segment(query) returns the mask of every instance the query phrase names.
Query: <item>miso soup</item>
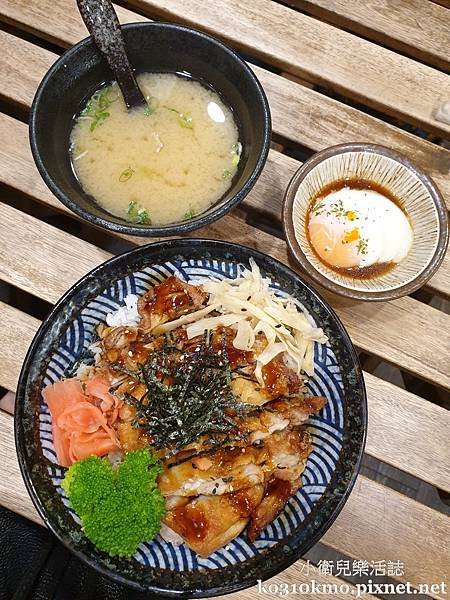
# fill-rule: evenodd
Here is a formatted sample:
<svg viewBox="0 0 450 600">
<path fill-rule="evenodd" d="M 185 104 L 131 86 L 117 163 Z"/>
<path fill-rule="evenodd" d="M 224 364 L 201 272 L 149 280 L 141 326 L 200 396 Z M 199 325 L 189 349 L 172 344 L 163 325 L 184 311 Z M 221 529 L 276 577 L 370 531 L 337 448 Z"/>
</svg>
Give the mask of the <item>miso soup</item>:
<svg viewBox="0 0 450 600">
<path fill-rule="evenodd" d="M 164 225 L 189 219 L 206 210 L 224 195 L 230 186 L 241 156 L 242 146 L 238 138 L 238 129 L 231 110 L 213 90 L 190 78 L 168 73 L 146 73 L 138 76 L 138 82 L 148 104 L 147 108 L 128 111 L 117 83 L 102 88 L 94 94 L 76 120 L 71 135 L 71 157 L 75 173 L 82 187 L 107 211 L 130 222 L 157 225 Z"/>
</svg>

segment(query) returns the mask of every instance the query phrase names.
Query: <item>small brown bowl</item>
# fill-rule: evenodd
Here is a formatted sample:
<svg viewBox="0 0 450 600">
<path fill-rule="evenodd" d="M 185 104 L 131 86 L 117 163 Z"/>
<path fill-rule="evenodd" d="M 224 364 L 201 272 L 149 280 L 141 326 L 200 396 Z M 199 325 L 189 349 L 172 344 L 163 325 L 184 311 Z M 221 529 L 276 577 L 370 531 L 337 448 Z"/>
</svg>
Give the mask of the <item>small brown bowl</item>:
<svg viewBox="0 0 450 600">
<path fill-rule="evenodd" d="M 359 300 L 381 301 L 390 300 L 410 294 L 425 284 L 437 270 L 443 259 L 448 245 L 448 219 L 446 206 L 440 193 L 433 181 L 419 168 L 402 155 L 380 145 L 360 143 L 350 143 L 331 147 L 317 153 L 302 165 L 294 175 L 285 193 L 282 218 L 286 241 L 293 256 L 308 274 L 320 285 L 337 294 Z M 336 272 L 322 263 L 312 250 L 306 234 L 306 220 L 311 199 L 329 184 L 346 178 L 368 180 L 382 186 L 398 198 L 412 225 L 414 236 L 412 247 L 404 260 L 386 273 L 366 279 L 355 278 Z"/>
</svg>

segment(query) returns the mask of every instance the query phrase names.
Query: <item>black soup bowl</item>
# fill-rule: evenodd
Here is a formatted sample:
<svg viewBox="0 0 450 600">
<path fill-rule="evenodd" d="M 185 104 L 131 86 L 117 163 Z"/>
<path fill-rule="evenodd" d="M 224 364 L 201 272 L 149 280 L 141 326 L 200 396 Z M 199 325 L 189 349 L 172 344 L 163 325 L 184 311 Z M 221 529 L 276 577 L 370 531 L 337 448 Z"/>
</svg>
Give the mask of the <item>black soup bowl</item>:
<svg viewBox="0 0 450 600">
<path fill-rule="evenodd" d="M 113 80 L 114 76 L 90 37 L 83 40 L 64 53 L 48 71 L 38 88 L 32 106 L 30 120 L 30 143 L 36 165 L 46 184 L 58 199 L 75 213 L 95 225 L 126 234 L 145 236 L 165 236 L 178 235 L 204 226 L 220 218 L 238 204 L 248 194 L 261 172 L 269 151 L 271 127 L 270 111 L 265 93 L 253 72 L 237 54 L 213 37 L 189 28 L 171 24 L 150 22 L 124 25 L 122 29 L 130 62 L 137 72 L 171 72 L 190 75 L 218 93 L 232 110 L 239 129 L 239 138 L 243 147 L 238 170 L 228 191 L 209 209 L 189 220 L 163 226 L 154 226 L 131 223 L 104 210 L 93 197 L 84 192 L 73 171 L 69 152 L 71 132 L 75 118 L 90 97 L 104 82 Z"/>
</svg>

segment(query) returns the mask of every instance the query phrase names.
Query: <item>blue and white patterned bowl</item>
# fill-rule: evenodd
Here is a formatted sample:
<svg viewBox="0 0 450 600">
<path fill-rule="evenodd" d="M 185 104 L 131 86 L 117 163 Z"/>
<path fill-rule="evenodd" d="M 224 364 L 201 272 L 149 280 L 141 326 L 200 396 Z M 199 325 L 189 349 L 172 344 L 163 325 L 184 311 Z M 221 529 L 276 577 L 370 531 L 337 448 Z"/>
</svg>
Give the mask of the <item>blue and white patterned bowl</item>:
<svg viewBox="0 0 450 600">
<path fill-rule="evenodd" d="M 252 585 L 258 579 L 265 579 L 285 568 L 303 554 L 321 537 L 339 513 L 355 480 L 364 445 L 366 425 L 366 397 L 360 367 L 352 345 L 340 321 L 324 301 L 292 271 L 272 258 L 241 246 L 206 240 L 172 240 L 140 248 L 114 258 L 94 270 L 73 286 L 59 302 L 37 333 L 25 360 L 18 387 L 15 420 L 16 443 L 21 469 L 30 494 L 42 518 L 63 543 L 89 564 L 119 581 L 164 595 L 198 597 L 227 593 Z M 186 546 L 175 546 L 160 538 L 140 545 L 134 558 L 129 560 L 112 558 L 96 549 L 84 536 L 78 519 L 71 509 L 60 485 L 65 470 L 57 465 L 51 430 L 51 417 L 40 393 L 42 387 L 63 377 L 89 345 L 97 324 L 105 319 L 106 314 L 122 305 L 127 294 L 139 294 L 173 274 L 186 281 L 199 282 L 211 275 L 218 277 L 236 277 L 240 263 L 246 265 L 252 255 L 278 294 L 292 294 L 302 303 L 318 326 L 323 328 L 329 339 L 329 344 L 315 347 L 315 375 L 308 384 L 312 394 L 326 396 L 328 401 L 321 413 L 310 419 L 308 427 L 314 447 L 302 476 L 302 486 L 275 521 L 267 527 L 253 544 L 243 534 L 207 558 L 200 558 Z"/>
</svg>

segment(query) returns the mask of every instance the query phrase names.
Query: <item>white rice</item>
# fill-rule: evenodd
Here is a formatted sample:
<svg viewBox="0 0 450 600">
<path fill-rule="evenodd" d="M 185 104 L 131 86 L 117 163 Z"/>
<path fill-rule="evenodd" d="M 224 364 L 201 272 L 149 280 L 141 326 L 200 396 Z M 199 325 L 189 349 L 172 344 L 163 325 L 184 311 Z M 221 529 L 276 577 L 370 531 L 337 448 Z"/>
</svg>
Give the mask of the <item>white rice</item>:
<svg viewBox="0 0 450 600">
<path fill-rule="evenodd" d="M 116 310 L 107 314 L 106 319 L 107 325 L 111 327 L 121 326 L 134 326 L 138 325 L 140 319 L 137 308 L 138 296 L 134 294 L 130 294 L 125 297 L 124 301 L 125 305 L 120 307 Z"/>
<path fill-rule="evenodd" d="M 98 341 L 91 344 L 88 349 L 94 358 L 94 365 L 84 362 L 80 362 L 75 372 L 75 376 L 79 379 L 84 380 L 88 378 L 95 365 L 99 364 L 101 357 L 102 349 L 99 341 Z"/>
</svg>

